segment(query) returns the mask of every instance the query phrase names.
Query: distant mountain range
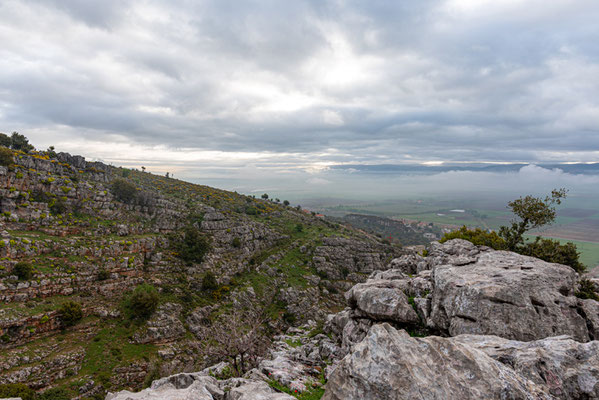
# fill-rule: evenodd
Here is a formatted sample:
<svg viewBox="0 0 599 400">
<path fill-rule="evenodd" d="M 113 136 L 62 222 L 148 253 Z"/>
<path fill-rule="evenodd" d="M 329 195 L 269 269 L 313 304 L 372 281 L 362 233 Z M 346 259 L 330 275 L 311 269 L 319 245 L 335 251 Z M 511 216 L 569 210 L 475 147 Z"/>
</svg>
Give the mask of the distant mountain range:
<svg viewBox="0 0 599 400">
<path fill-rule="evenodd" d="M 495 172 L 501 173 L 510 172 L 516 172 L 532 163 L 503 164 L 490 164 L 472 163 L 470 164 L 450 164 L 430 166 L 417 164 L 355 164 L 335 165 L 330 168 L 334 170 L 341 170 L 366 173 L 375 173 L 377 174 L 386 173 L 432 174 L 451 171 L 462 171 Z M 547 169 L 559 169 L 567 173 L 576 174 L 590 174 L 595 175 L 599 174 L 599 163 L 576 163 L 574 164 L 534 164 L 535 165 Z"/>
</svg>

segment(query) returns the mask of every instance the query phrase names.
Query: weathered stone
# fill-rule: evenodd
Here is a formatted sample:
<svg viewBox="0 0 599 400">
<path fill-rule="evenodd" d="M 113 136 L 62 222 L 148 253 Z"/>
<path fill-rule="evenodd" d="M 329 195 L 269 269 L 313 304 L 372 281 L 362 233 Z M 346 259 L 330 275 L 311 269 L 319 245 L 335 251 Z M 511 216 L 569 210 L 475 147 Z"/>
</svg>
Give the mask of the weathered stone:
<svg viewBox="0 0 599 400">
<path fill-rule="evenodd" d="M 365 283 L 355 285 L 352 289 L 346 293 L 346 298 L 350 307 L 356 308 L 365 316 L 374 320 L 383 320 L 406 324 L 417 324 L 419 320 L 418 316 L 408 301 L 408 297 L 404 293 L 400 286 L 393 284 L 397 281 L 389 280 L 370 280 Z"/>
<path fill-rule="evenodd" d="M 585 320 L 577 311 L 577 299 L 573 296 L 577 280 L 577 274 L 572 268 L 563 265 L 548 263 L 538 259 L 504 251 L 490 251 L 481 253 L 473 263 L 456 265 L 451 258 L 447 260 L 450 264 L 440 264 L 433 267 L 433 290 L 429 325 L 446 331 L 453 336 L 465 333 L 492 334 L 507 338 L 528 341 L 567 333 L 580 341 L 589 341 L 589 335 Z M 461 253 L 463 241 L 458 241 L 458 257 L 462 257 Z M 453 240 L 445 244 L 447 248 L 457 240 Z"/>
<path fill-rule="evenodd" d="M 548 399 L 552 398 L 543 387 L 520 375 L 509 367 L 492 359 L 482 351 L 453 340 L 439 337 L 412 338 L 404 331 L 398 331 L 385 323 L 373 326 L 364 340 L 355 346 L 355 350 L 341 361 L 330 376 L 323 400 L 375 399 L 379 400 L 392 399 L 528 399 Z"/>
</svg>

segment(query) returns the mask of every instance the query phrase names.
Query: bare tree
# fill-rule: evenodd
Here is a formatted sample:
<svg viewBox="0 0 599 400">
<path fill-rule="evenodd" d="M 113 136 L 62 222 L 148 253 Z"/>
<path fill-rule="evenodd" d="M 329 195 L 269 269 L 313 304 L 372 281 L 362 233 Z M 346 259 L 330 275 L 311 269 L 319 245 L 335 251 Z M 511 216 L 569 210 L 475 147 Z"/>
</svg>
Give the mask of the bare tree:
<svg viewBox="0 0 599 400">
<path fill-rule="evenodd" d="M 241 376 L 250 369 L 256 367 L 261 357 L 265 355 L 270 345 L 270 340 L 267 333 L 267 323 L 269 319 L 264 310 L 259 310 L 255 309 L 235 309 L 231 312 L 222 315 L 206 330 L 204 337 L 208 338 L 204 350 L 205 354 L 213 357 L 221 361 L 229 361 L 233 367 L 234 374 Z"/>
</svg>

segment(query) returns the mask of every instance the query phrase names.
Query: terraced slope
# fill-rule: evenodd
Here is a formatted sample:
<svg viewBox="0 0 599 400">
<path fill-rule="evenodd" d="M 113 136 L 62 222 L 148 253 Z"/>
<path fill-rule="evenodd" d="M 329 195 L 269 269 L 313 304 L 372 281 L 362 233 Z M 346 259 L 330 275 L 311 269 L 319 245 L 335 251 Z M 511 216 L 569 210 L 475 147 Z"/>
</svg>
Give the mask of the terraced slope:
<svg viewBox="0 0 599 400">
<path fill-rule="evenodd" d="M 119 389 L 139 389 L 155 378 L 183 371 L 197 371 L 213 361 L 206 350 L 212 344 L 206 333 L 217 317 L 230 309 L 256 305 L 266 308 L 272 332 L 313 319 L 322 319 L 326 313 L 343 308 L 342 292 L 363 281 L 371 271 L 384 268 L 401 251 L 375 237 L 277 203 L 142 172 L 116 168 L 63 153 L 14 153 L 14 164 L 0 167 L 0 384 L 21 382 L 41 392 L 51 387 L 64 388 L 71 397 L 88 398 Z M 143 283 L 158 289 L 158 308 L 147 318 L 133 318 L 126 305 L 132 291 Z M 135 185 L 135 196 L 120 201 L 114 188 L 115 180 Z M 185 256 L 190 247 L 206 242 L 209 251 L 194 260 Z M 69 323 L 64 304 L 81 306 L 82 316 Z"/>
</svg>

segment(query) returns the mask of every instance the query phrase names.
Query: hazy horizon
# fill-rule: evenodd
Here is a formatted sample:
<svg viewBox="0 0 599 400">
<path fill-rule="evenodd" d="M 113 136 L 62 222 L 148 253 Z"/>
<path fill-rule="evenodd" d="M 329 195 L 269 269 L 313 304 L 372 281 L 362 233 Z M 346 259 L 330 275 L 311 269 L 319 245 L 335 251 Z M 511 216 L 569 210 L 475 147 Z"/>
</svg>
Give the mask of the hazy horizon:
<svg viewBox="0 0 599 400">
<path fill-rule="evenodd" d="M 242 3 L 222 1 L 109 1 L 85 4 L 74 0 L 5 0 L 0 3 L 0 132 L 20 131 L 42 150 L 49 146 L 116 165 L 139 168 L 143 165 L 159 175 L 168 172 L 187 180 L 221 182 L 229 188 L 247 188 L 246 182 L 255 182 L 250 190 L 267 189 L 289 181 L 314 191 L 325 181 L 346 182 L 330 171 L 338 165 L 505 163 L 599 162 L 599 47 L 599 5 L 596 1 L 484 0 L 431 0 L 416 2 L 299 1 L 279 3 L 263 0 Z"/>
</svg>

